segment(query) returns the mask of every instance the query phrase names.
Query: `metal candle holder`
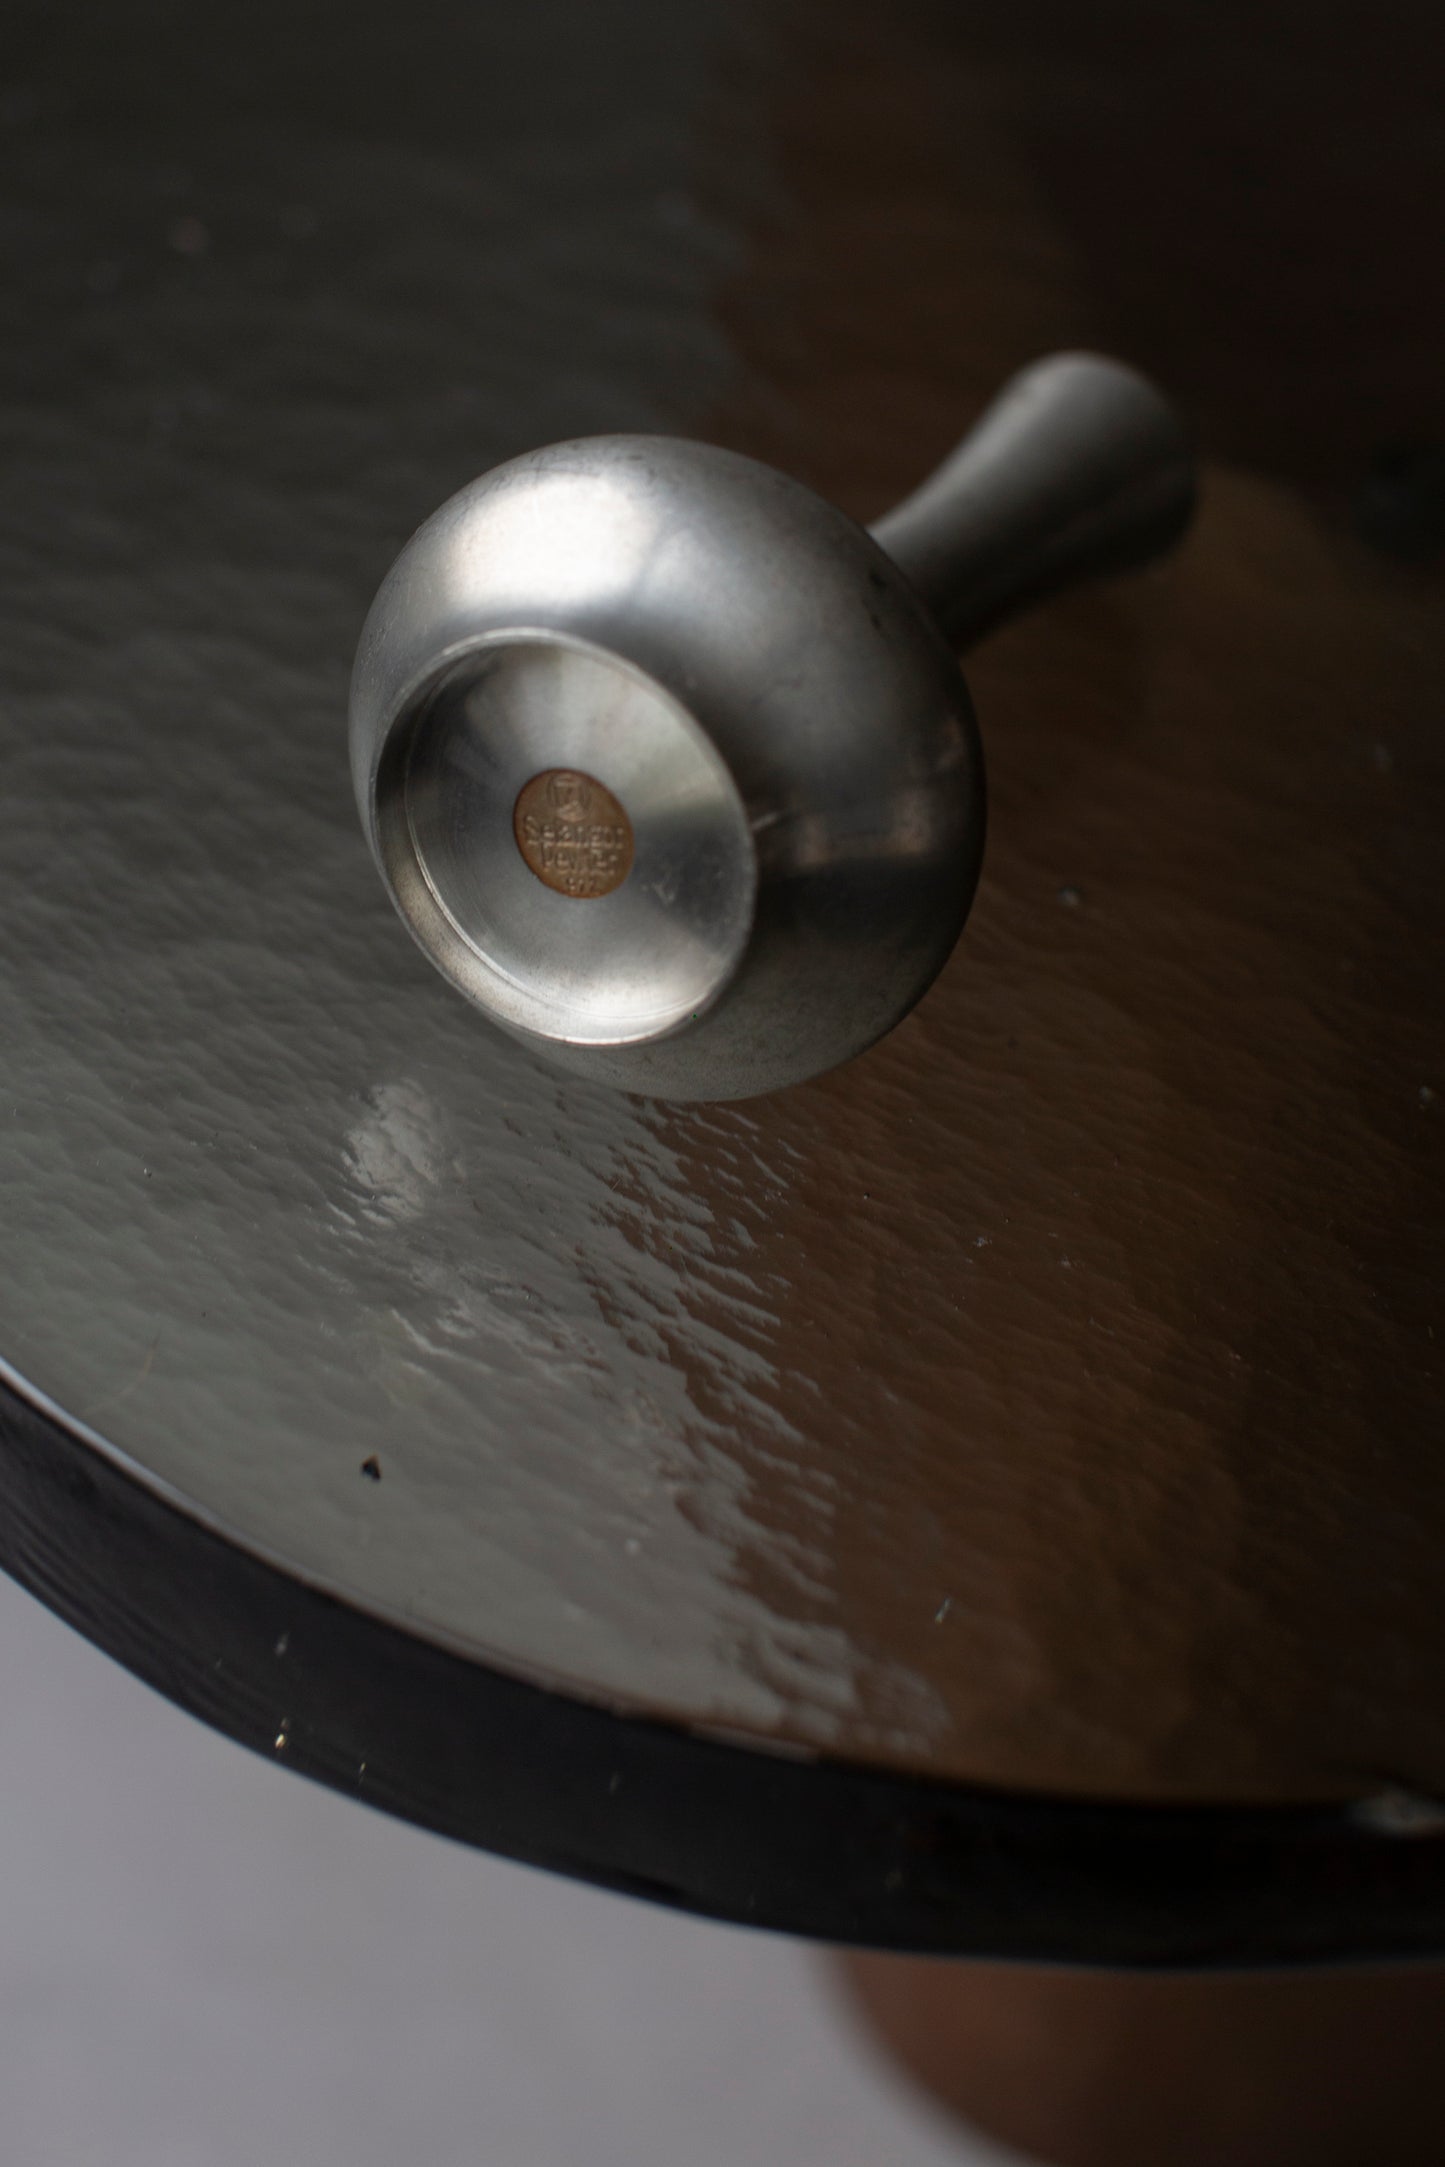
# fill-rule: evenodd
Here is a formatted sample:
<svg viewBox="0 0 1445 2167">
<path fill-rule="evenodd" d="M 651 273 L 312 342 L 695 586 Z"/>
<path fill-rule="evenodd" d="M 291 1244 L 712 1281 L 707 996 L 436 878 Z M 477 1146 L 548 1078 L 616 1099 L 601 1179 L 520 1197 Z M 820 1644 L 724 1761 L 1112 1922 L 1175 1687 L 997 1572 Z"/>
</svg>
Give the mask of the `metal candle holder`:
<svg viewBox="0 0 1445 2167">
<path fill-rule="evenodd" d="M 985 828 L 984 770 L 973 710 L 954 651 L 1024 604 L 1075 580 L 1140 564 L 1178 539 L 1193 508 L 1193 466 L 1179 419 L 1157 390 L 1129 368 L 1091 355 L 1059 355 L 1015 376 L 962 445 L 918 491 L 867 532 L 802 484 L 737 453 L 665 436 L 604 436 L 553 446 L 503 464 L 454 495 L 412 538 L 380 588 L 358 647 L 351 706 L 352 770 L 367 840 L 401 917 L 438 969 L 488 1017 L 560 1066 L 629 1091 L 688 1100 L 754 1096 L 829 1070 L 878 1040 L 917 1003 L 955 946 L 977 882 Z"/>
</svg>

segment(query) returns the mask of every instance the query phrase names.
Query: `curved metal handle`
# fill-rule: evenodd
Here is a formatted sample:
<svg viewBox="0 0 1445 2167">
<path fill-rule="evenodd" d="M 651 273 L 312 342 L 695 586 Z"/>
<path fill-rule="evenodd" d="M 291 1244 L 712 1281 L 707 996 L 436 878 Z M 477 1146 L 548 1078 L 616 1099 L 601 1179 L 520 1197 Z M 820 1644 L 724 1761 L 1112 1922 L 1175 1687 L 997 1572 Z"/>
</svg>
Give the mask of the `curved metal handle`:
<svg viewBox="0 0 1445 2167">
<path fill-rule="evenodd" d="M 1189 522 L 1195 499 L 1194 467 L 1187 435 L 1172 406 L 1145 377 L 1119 363 L 1090 354 L 1066 353 L 1044 359 L 1013 377 L 960 446 L 923 485 L 870 529 L 929 603 L 943 629 L 959 645 L 968 645 L 1018 609 L 1074 582 L 1140 565 L 1175 543 Z"/>
</svg>

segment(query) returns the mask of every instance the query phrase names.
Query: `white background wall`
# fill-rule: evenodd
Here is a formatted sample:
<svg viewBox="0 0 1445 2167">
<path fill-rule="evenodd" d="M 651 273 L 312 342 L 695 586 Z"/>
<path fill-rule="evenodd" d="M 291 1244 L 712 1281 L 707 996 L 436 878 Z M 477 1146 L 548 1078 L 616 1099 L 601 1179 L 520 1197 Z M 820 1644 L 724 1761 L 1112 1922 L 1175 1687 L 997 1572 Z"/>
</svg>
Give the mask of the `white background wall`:
<svg viewBox="0 0 1445 2167">
<path fill-rule="evenodd" d="M 467 1852 L 335 1796 L 244 1752 L 154 1696 L 0 1577 L 0 2159 L 5 2167 L 996 2167 L 1004 2155 L 968 2142 L 898 2084 L 862 2041 L 809 1948 L 681 1917 Z"/>
</svg>

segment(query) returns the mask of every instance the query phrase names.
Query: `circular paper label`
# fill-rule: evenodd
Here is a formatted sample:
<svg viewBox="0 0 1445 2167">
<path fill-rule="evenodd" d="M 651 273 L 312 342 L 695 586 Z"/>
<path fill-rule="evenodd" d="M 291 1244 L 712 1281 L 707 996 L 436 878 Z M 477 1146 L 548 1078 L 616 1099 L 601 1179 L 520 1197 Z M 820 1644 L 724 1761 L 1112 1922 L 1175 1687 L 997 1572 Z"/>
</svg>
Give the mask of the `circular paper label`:
<svg viewBox="0 0 1445 2167">
<path fill-rule="evenodd" d="M 633 863 L 634 841 L 631 824 L 619 800 L 597 779 L 578 771 L 555 769 L 539 773 L 524 785 L 514 807 L 513 826 L 518 849 L 534 875 L 555 892 L 577 898 L 594 899 L 612 893 L 625 881 Z"/>
</svg>

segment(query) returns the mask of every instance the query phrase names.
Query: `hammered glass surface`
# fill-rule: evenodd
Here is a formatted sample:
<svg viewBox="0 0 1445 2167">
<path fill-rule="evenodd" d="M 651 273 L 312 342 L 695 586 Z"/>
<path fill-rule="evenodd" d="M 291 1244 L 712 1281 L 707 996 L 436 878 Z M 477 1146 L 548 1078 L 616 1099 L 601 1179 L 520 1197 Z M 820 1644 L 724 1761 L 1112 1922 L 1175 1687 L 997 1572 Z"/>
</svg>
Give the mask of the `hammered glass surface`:
<svg viewBox="0 0 1445 2167">
<path fill-rule="evenodd" d="M 0 1358 L 136 1472 L 244 1544 L 399 1627 L 583 1699 L 791 1751 L 1076 1801 L 1369 1801 L 1372 1828 L 1436 1829 L 1445 1785 L 1441 1283 L 1442 622 L 1433 574 L 1369 556 L 1338 514 L 1344 420 L 1424 415 L 1416 355 L 1437 353 L 1412 176 L 1439 129 L 1401 76 L 1402 131 L 1341 129 L 1329 25 L 1309 53 L 1250 19 L 1275 72 L 1241 105 L 1228 40 L 1181 17 L 1167 63 L 1143 19 L 1120 72 L 1095 17 L 836 5 L 462 9 L 258 2 L 243 27 L 161 0 L 68 18 L 26 0 L 0 22 Z M 960 951 L 898 1031 L 843 1071 L 752 1104 L 667 1109 L 559 1078 L 482 1024 L 411 946 L 366 855 L 346 767 L 347 676 L 366 607 L 407 533 L 471 476 L 538 443 L 658 427 L 761 455 L 867 520 L 928 472 L 1014 366 L 1070 344 L 1117 349 L 1155 371 L 1220 446 L 1310 477 L 1315 496 L 1212 464 L 1198 528 L 1170 566 L 1052 605 L 969 660 L 992 780 L 989 858 Z M 1308 191 L 1282 165 L 1271 83 L 1313 116 Z M 1309 241 L 1309 330 L 1273 330 Z M 1137 177 L 1161 153 L 1154 129 L 1198 231 Z M 92 1608 L 144 1606 L 145 1586 L 104 1584 Z M 1276 229 L 1259 228 L 1256 172 L 1275 173 Z"/>
<path fill-rule="evenodd" d="M 7 106 L 4 155 L 31 211 L 4 278 L 0 763 L 7 811 L 0 833 L 0 1190 L 5 1200 L 0 1342 L 8 1366 L 193 1510 L 295 1571 L 420 1630 L 521 1669 L 634 1699 L 639 1655 L 660 1699 L 765 1728 L 826 1679 L 815 1721 L 825 1736 L 852 1663 L 837 1621 L 815 1615 L 814 1559 L 754 1521 L 739 1424 L 766 1439 L 767 1316 L 738 1269 L 753 1220 L 777 1209 L 786 1169 L 754 1163 L 750 1122 L 735 1114 L 714 1138 L 736 1193 L 727 1219 L 696 1197 L 646 1105 L 556 1076 L 479 1020 L 428 968 L 393 917 L 358 830 L 345 757 L 346 674 L 366 601 L 394 548 L 442 495 L 505 455 L 570 433 L 692 424 L 730 368 L 709 304 L 736 257 L 736 237 L 697 201 L 695 133 L 718 59 L 715 13 L 606 9 L 580 43 L 576 10 L 538 8 L 461 29 L 424 8 L 421 34 L 451 39 L 476 72 L 416 115 L 319 110 L 312 78 L 233 84 L 216 34 L 181 54 L 202 95 L 193 106 L 145 73 L 167 44 L 118 30 L 77 97 L 56 40 Z M 137 96 L 158 105 L 153 133 L 131 128 Z"/>
</svg>

